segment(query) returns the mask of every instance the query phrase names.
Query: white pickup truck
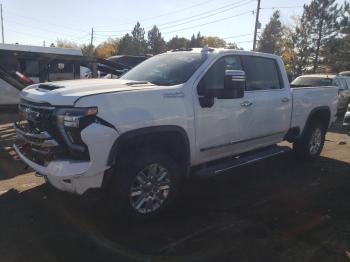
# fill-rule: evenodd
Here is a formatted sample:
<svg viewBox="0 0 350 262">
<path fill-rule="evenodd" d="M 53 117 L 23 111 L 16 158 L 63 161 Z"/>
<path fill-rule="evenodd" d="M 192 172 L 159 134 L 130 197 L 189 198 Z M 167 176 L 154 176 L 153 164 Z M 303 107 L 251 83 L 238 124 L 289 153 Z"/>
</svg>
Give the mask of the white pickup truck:
<svg viewBox="0 0 350 262">
<path fill-rule="evenodd" d="M 327 129 L 335 120 L 338 90 L 334 87 L 290 88 L 282 60 L 278 56 L 260 53 L 210 48 L 206 47 L 202 49 L 175 50 L 148 59 L 118 79 L 78 80 L 33 85 L 22 90 L 19 111 L 24 119 L 14 124 L 19 140 L 13 147 L 24 162 L 46 178 L 52 185 L 61 190 L 82 194 L 91 189 L 100 189 L 109 193 L 111 206 L 114 211 L 141 218 L 153 216 L 167 208 L 174 200 L 181 184 L 189 176 L 208 176 L 220 174 L 246 164 L 285 152 L 287 148 L 275 145 L 285 140 L 293 143 L 293 149 L 298 156 L 307 159 L 317 158 L 322 150 Z"/>
</svg>

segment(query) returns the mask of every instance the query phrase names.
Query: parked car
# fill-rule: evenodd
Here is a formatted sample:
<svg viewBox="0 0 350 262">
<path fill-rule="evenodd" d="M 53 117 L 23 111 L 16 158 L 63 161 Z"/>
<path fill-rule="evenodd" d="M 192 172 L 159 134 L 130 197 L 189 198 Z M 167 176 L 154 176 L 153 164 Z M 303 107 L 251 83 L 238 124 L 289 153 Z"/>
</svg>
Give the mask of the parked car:
<svg viewBox="0 0 350 262">
<path fill-rule="evenodd" d="M 148 55 L 141 55 L 137 56 L 127 55 L 117 55 L 119 56 L 114 56 L 107 58 L 107 61 L 109 61 L 120 65 L 121 66 L 118 72 L 108 72 L 108 65 L 103 67 L 107 69 L 107 70 L 103 70 L 107 73 L 103 75 L 100 75 L 106 78 L 117 78 L 119 77 L 126 72 L 140 63 L 152 56 Z"/>
<path fill-rule="evenodd" d="M 108 73 L 117 74 L 121 75 L 124 69 L 129 69 L 129 67 L 115 62 L 99 58 L 83 56 L 80 49 L 33 46 L 24 45 L 0 44 L 0 108 L 5 109 L 16 107 L 19 100 L 19 91 L 29 84 L 51 81 L 56 81 L 77 79 L 84 78 L 94 78 L 98 76 L 97 72 Z"/>
<path fill-rule="evenodd" d="M 304 75 L 295 79 L 291 84 L 292 86 L 297 87 L 303 87 L 308 86 L 312 87 L 317 86 L 337 86 L 338 90 L 338 103 L 337 110 L 338 114 L 344 113 L 346 111 L 347 107 L 350 102 L 350 77 L 338 75 Z"/>
<path fill-rule="evenodd" d="M 344 127 L 350 127 L 350 103 L 347 109 L 347 111 L 344 117 L 343 124 Z"/>
<path fill-rule="evenodd" d="M 343 71 L 345 72 L 340 72 L 339 75 L 344 76 L 350 77 L 350 71 Z"/>
<path fill-rule="evenodd" d="M 102 79 L 69 81 L 32 85 L 21 92 L 21 102 L 19 108 L 22 120 L 14 124 L 19 141 L 14 147 L 20 158 L 60 190 L 82 194 L 97 188 L 108 193 L 110 208 L 117 213 L 139 218 L 147 218 L 162 213 L 174 200 L 187 177 L 207 177 L 222 174 L 234 168 L 286 152 L 290 148 L 277 146 L 279 142 L 286 140 L 293 143 L 293 149 L 297 156 L 304 159 L 316 159 L 324 146 L 326 130 L 335 120 L 338 92 L 336 87 L 310 87 L 291 89 L 282 60 L 277 55 L 233 50 L 205 48 L 187 51 L 170 52 L 152 57 L 132 69 L 118 79 Z"/>
</svg>

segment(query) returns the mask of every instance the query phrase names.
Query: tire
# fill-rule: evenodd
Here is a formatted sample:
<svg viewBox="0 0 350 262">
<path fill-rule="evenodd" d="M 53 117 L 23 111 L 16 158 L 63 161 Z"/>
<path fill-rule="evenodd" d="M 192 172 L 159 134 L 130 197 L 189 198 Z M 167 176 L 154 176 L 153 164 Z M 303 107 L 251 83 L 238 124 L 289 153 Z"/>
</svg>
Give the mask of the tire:
<svg viewBox="0 0 350 262">
<path fill-rule="evenodd" d="M 175 200 L 177 196 L 181 182 L 181 177 L 177 163 L 167 154 L 160 151 L 138 150 L 129 153 L 115 169 L 112 180 L 112 183 L 109 188 L 110 192 L 109 204 L 114 215 L 120 218 L 143 219 L 151 218 L 159 215 L 167 210 Z"/>
<path fill-rule="evenodd" d="M 325 141 L 326 129 L 325 125 L 317 121 L 313 121 L 307 128 L 301 138 L 300 138 L 295 142 L 293 144 L 293 150 L 298 158 L 304 160 L 309 160 L 316 159 L 320 154 L 323 148 Z"/>
</svg>

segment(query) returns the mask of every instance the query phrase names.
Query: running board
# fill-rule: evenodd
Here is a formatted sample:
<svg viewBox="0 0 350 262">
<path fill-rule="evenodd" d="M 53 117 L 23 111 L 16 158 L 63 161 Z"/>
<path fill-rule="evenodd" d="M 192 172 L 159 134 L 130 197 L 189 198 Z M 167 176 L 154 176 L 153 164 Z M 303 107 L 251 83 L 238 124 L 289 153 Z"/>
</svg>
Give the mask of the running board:
<svg viewBox="0 0 350 262">
<path fill-rule="evenodd" d="M 291 149 L 285 146 L 275 146 L 267 148 L 251 153 L 246 153 L 240 156 L 237 156 L 233 159 L 227 160 L 227 161 L 209 165 L 203 168 L 198 168 L 193 172 L 193 176 L 198 177 L 205 177 L 218 175 L 231 170 L 232 169 L 250 164 L 271 157 L 289 152 Z"/>
</svg>

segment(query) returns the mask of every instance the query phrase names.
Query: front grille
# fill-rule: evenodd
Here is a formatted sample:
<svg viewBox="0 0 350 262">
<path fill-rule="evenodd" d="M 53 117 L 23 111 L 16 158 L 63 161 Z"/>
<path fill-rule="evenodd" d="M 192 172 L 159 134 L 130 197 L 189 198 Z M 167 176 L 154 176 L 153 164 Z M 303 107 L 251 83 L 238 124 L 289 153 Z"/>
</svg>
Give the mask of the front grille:
<svg viewBox="0 0 350 262">
<path fill-rule="evenodd" d="M 89 156 L 88 152 L 84 153 L 78 152 L 72 147 L 72 143 L 67 143 L 67 130 L 58 124 L 56 113 L 56 107 L 46 103 L 35 103 L 25 100 L 21 100 L 19 106 L 19 113 L 21 117 L 20 121 L 14 124 L 14 127 L 16 131 L 19 145 L 27 156 L 33 161 L 39 164 L 44 164 L 49 161 L 56 159 L 71 159 L 88 160 Z M 80 130 L 75 130 L 79 135 L 80 138 Z"/>
</svg>

